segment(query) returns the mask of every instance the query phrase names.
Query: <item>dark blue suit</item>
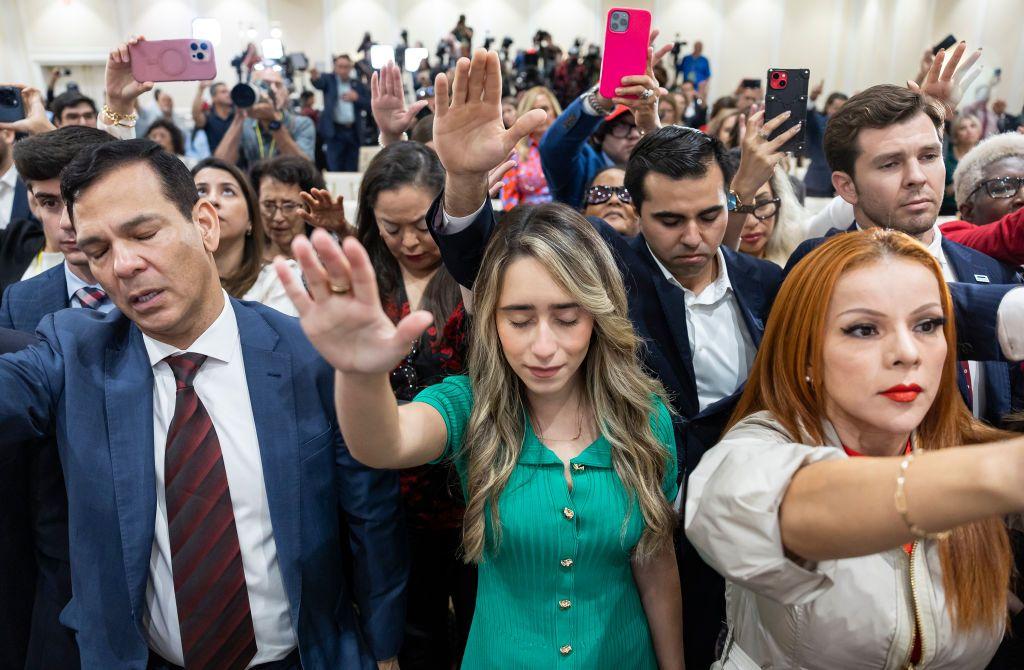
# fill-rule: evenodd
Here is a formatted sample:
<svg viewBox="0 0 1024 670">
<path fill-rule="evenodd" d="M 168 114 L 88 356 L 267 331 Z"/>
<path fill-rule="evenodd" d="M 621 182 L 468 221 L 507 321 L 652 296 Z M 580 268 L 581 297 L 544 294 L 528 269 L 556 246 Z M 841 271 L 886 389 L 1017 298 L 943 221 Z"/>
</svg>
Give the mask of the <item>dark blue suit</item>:
<svg viewBox="0 0 1024 670">
<path fill-rule="evenodd" d="M 64 264 L 62 263 L 30 279 L 14 283 L 6 288 L 0 301 L 0 327 L 29 332 L 34 332 L 37 326 L 44 316 L 71 306 L 68 297 Z"/>
<path fill-rule="evenodd" d="M 689 475 L 703 454 L 717 442 L 738 400 L 741 389 L 702 410 L 699 406 L 693 358 L 688 339 L 684 293 L 664 276 L 642 235 L 628 240 L 602 220 L 590 217 L 591 222 L 612 250 L 627 290 L 629 316 L 638 335 L 643 339 L 642 360 L 649 373 L 660 380 L 668 392 L 676 415 L 674 420 L 680 476 Z M 708 668 L 715 659 L 714 646 L 724 619 L 724 585 L 720 576 L 704 563 L 680 533 L 678 555 L 683 583 L 684 610 L 687 614 L 684 635 L 687 666 Z M 775 265 L 722 247 L 730 281 L 749 335 L 755 347 L 760 343 L 768 313 L 781 282 L 781 270 Z M 460 285 L 471 286 L 476 276 L 484 248 L 494 228 L 493 212 L 488 201 L 480 215 L 467 229 L 452 235 L 441 235 L 434 232 L 441 215 L 442 194 L 427 215 L 446 266 Z"/>
<path fill-rule="evenodd" d="M 350 126 L 342 126 L 334 122 L 334 112 L 338 101 L 339 89 L 337 75 L 333 72 L 321 74 L 319 78 L 312 80 L 312 85 L 323 92 L 324 105 L 318 119 L 317 130 L 320 136 L 326 142 L 325 153 L 329 171 L 356 171 L 358 167 L 358 156 L 364 129 L 363 113 L 370 109 L 370 93 L 366 86 L 356 79 L 352 79 L 348 82 L 359 97 L 354 103 L 354 123 Z"/>
<path fill-rule="evenodd" d="M 577 209 L 582 206 L 585 188 L 598 172 L 612 164 L 609 158 L 590 144 L 589 138 L 602 122 L 604 117 L 585 114 L 582 97 L 572 102 L 554 122 L 542 137 L 539 147 L 543 170 L 552 198 Z"/>
<path fill-rule="evenodd" d="M 375 660 L 397 654 L 404 620 L 403 593 L 407 571 L 397 475 L 368 469 L 353 460 L 340 437 L 333 405 L 333 371 L 311 346 L 296 320 L 261 305 L 230 300 L 236 316 L 279 563 L 304 668 L 376 669 Z M 43 343 L 0 359 L 0 455 L 15 452 L 10 436 L 41 440 L 56 435 L 68 490 L 74 596 L 60 620 L 76 632 L 84 668 L 144 670 L 149 655 L 143 621 L 156 509 L 153 432 L 153 375 L 140 330 L 116 309 L 107 316 L 77 308 L 45 317 L 38 330 Z"/>
<path fill-rule="evenodd" d="M 998 339 L 994 331 L 994 319 L 991 325 L 988 347 L 979 350 L 974 344 L 979 338 L 974 329 L 982 326 L 976 323 L 978 314 L 997 309 L 998 303 L 980 310 L 981 304 L 974 293 L 967 293 L 965 286 L 977 286 L 983 291 L 993 291 L 999 296 L 1018 282 L 1017 270 L 980 252 L 942 237 L 942 249 L 958 281 L 949 283 L 956 309 L 957 332 L 960 339 L 959 354 L 962 360 L 979 360 L 985 372 L 985 405 L 982 418 L 996 426 L 1011 410 L 1011 372 L 1017 365 L 1009 366 L 1004 362 L 1001 351 L 993 350 L 992 345 L 998 346 Z M 784 270 L 785 275 L 805 256 L 833 236 L 845 232 L 854 232 L 858 229 L 856 222 L 845 231 L 830 229 L 824 237 L 806 240 L 795 249 Z M 960 390 L 966 402 L 969 398 L 966 378 L 962 372 L 959 376 Z"/>
</svg>

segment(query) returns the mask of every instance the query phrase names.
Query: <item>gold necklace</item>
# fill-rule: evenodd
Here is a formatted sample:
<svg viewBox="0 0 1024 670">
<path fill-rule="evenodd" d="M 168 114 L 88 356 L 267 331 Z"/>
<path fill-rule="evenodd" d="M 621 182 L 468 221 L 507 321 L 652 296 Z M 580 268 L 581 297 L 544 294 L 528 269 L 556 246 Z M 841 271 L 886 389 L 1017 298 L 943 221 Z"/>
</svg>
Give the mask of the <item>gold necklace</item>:
<svg viewBox="0 0 1024 670">
<path fill-rule="evenodd" d="M 539 429 L 540 427 L 539 421 L 534 418 L 534 422 L 536 425 L 538 430 L 535 430 L 535 434 L 539 440 L 571 442 L 579 439 L 582 435 L 583 419 L 581 404 L 581 400 L 578 404 L 577 412 L 578 418 L 578 431 L 575 437 L 569 439 L 559 438 L 552 438 L 543 436 Z"/>
</svg>

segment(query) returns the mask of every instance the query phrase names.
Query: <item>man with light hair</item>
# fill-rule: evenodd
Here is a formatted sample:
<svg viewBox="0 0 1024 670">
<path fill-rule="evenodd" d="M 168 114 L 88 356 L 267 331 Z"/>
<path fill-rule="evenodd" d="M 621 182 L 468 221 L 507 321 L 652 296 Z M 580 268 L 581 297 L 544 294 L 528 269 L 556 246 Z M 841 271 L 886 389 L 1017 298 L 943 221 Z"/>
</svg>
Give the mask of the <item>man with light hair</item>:
<svg viewBox="0 0 1024 670">
<path fill-rule="evenodd" d="M 953 176 L 954 191 L 960 215 L 963 220 L 976 225 L 982 225 L 994 222 L 1005 215 L 1024 207 L 1024 133 L 1005 133 L 992 136 L 982 141 L 961 159 Z"/>
</svg>

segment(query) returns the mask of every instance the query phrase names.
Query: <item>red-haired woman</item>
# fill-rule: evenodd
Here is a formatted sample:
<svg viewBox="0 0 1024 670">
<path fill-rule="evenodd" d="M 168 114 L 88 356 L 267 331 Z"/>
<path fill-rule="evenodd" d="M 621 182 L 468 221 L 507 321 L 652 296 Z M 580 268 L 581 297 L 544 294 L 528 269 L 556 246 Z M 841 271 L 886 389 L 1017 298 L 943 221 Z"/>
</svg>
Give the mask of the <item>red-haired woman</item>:
<svg viewBox="0 0 1024 670">
<path fill-rule="evenodd" d="M 689 481 L 685 531 L 702 556 L 727 579 L 728 637 L 718 667 L 732 669 L 771 667 L 984 669 L 1000 644 L 1006 623 L 1011 552 L 1002 516 L 1024 510 L 1024 440 L 997 442 L 1011 437 L 972 419 L 957 389 L 956 341 L 951 300 L 940 267 L 924 247 L 902 233 L 876 230 L 833 237 L 796 267 L 781 288 L 744 393 L 725 437 L 704 456 Z"/>
</svg>

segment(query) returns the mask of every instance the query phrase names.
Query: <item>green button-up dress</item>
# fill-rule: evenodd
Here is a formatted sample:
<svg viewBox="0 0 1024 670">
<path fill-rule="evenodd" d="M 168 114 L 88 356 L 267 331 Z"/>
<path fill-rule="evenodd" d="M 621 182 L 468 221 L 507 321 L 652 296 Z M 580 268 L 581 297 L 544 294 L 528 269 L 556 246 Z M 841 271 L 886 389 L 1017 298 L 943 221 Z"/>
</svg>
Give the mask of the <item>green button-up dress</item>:
<svg viewBox="0 0 1024 670">
<path fill-rule="evenodd" d="M 574 487 L 567 487 L 562 461 L 538 440 L 527 420 L 524 442 L 518 464 L 498 501 L 503 532 L 500 545 L 495 551 L 489 509 L 487 515 L 487 546 L 479 572 L 476 608 L 462 667 L 468 670 L 539 670 L 550 668 L 573 670 L 658 668 L 650 632 L 631 568 L 631 552 L 639 541 L 644 526 L 639 507 L 628 500 L 627 491 L 612 466 L 611 445 L 602 435 L 569 464 Z M 466 486 L 466 462 L 459 452 L 474 402 L 468 376 L 454 376 L 421 392 L 414 400 L 434 407 L 446 422 L 448 437 L 444 458 L 453 458 L 464 490 Z M 662 488 L 667 500 L 674 500 L 678 490 L 675 445 L 669 412 L 660 400 L 653 399 L 651 425 L 665 447 L 668 467 Z"/>
</svg>

